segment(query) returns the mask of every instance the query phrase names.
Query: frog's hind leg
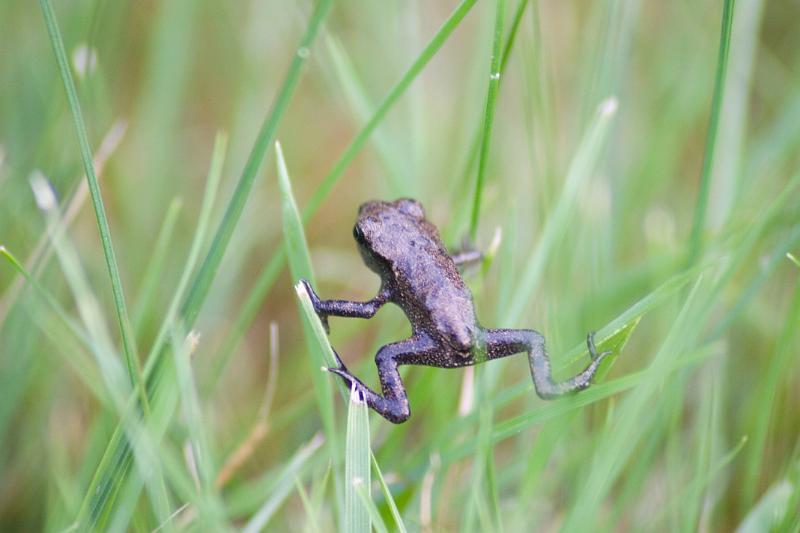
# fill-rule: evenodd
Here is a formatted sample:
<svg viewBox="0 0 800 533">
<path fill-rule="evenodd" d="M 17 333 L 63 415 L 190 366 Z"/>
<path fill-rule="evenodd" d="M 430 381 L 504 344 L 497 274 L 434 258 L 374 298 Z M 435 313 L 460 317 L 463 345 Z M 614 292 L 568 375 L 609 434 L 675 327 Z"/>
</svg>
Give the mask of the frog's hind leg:
<svg viewBox="0 0 800 533">
<path fill-rule="evenodd" d="M 493 329 L 486 332 L 487 355 L 489 359 L 499 358 L 522 352 L 528 352 L 530 369 L 537 394 L 544 399 L 551 399 L 566 394 L 584 389 L 590 385 L 600 363 L 610 352 L 598 353 L 594 345 L 592 332 L 587 337 L 587 345 L 593 361 L 581 372 L 572 378 L 556 383 L 552 378 L 549 358 L 546 352 L 544 337 L 537 332 L 532 330 Z"/>
<path fill-rule="evenodd" d="M 370 407 L 391 422 L 398 424 L 407 420 L 410 415 L 410 408 L 406 392 L 398 370 L 398 365 L 406 363 L 406 357 L 420 356 L 435 350 L 436 346 L 428 337 L 411 337 L 413 338 L 383 346 L 376 355 L 376 362 L 383 395 L 375 392 L 350 373 L 339 359 L 339 368 L 329 368 L 328 371 L 337 374 L 349 384 L 356 387 Z"/>
</svg>

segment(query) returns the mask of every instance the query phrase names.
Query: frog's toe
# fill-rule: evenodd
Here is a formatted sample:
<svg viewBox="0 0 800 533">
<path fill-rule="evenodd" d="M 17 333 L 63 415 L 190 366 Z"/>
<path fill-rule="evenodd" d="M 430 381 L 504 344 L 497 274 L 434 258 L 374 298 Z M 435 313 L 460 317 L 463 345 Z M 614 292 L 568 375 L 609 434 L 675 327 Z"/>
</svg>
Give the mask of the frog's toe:
<svg viewBox="0 0 800 533">
<path fill-rule="evenodd" d="M 598 353 L 594 342 L 594 338 L 595 332 L 589 332 L 587 336 L 587 346 L 592 360 L 601 360 L 605 357 L 614 353 L 611 350 Z"/>
<path fill-rule="evenodd" d="M 343 367 L 339 368 L 333 368 L 329 367 L 324 369 L 329 372 L 337 375 L 343 379 L 348 386 L 348 387 L 352 387 L 354 383 L 358 386 L 358 383 L 354 376 L 351 375 L 347 369 Z"/>
<path fill-rule="evenodd" d="M 332 347 L 331 346 L 331 350 L 336 362 L 338 368 L 346 371 L 347 369 L 337 351 Z"/>
<path fill-rule="evenodd" d="M 321 301 L 308 280 L 300 278 L 299 283 L 303 285 L 303 286 L 311 301 L 313 307 L 324 327 L 326 333 L 330 333 L 327 315 L 321 311 Z"/>
</svg>

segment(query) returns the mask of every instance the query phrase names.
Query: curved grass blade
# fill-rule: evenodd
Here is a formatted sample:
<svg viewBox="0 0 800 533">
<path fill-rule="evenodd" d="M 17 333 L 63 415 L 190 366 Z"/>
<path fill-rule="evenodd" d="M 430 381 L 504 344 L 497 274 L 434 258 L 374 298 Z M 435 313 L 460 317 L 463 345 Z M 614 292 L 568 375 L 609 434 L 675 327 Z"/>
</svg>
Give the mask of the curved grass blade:
<svg viewBox="0 0 800 533">
<path fill-rule="evenodd" d="M 307 521 L 305 525 L 305 530 L 314 533 L 319 533 L 322 531 L 318 523 L 316 516 L 316 512 L 312 503 L 307 493 L 300 480 L 295 476 L 294 480 L 295 482 L 295 487 L 301 500 L 306 516 Z"/>
</svg>

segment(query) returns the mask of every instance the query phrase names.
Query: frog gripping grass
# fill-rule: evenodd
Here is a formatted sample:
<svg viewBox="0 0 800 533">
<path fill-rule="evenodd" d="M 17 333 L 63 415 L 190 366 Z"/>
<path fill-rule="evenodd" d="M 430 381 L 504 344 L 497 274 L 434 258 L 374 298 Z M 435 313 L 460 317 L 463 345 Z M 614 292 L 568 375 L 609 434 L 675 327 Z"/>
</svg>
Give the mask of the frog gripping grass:
<svg viewBox="0 0 800 533">
<path fill-rule="evenodd" d="M 353 232 L 365 264 L 381 277 L 381 286 L 377 296 L 366 302 L 339 300 L 321 300 L 307 281 L 302 280 L 317 314 L 328 330 L 327 316 L 371 318 L 383 304 L 392 302 L 402 309 L 412 326 L 412 337 L 386 345 L 378 350 L 376 359 L 382 394 L 376 393 L 348 371 L 335 351 L 338 367 L 327 369 L 356 388 L 370 407 L 392 423 L 403 423 L 410 415 L 409 401 L 398 370 L 399 365 L 420 365 L 444 368 L 464 367 L 526 351 L 536 392 L 542 398 L 549 399 L 587 388 L 602 360 L 612 352 L 597 353 L 591 333 L 586 338 L 592 362 L 582 372 L 562 382 L 553 381 L 543 335 L 535 331 L 524 329 L 485 329 L 478 322 L 471 295 L 458 270 L 458 266 L 475 258 L 475 254 L 450 255 L 444 246 L 436 227 L 426 219 L 422 204 L 412 199 L 400 199 L 393 202 L 374 201 L 361 204 Z"/>
</svg>

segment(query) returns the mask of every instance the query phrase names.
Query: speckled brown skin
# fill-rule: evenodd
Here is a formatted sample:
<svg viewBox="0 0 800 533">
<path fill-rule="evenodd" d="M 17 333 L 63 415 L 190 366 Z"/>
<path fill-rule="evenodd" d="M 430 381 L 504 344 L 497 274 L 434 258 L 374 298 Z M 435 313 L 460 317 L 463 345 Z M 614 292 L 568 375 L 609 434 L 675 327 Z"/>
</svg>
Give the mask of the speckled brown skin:
<svg viewBox="0 0 800 533">
<path fill-rule="evenodd" d="M 553 381 L 542 335 L 532 330 L 483 329 L 476 317 L 471 293 L 463 281 L 457 267 L 480 258 L 479 254 L 469 252 L 452 257 L 443 246 L 437 228 L 426 219 L 422 206 L 413 199 L 400 199 L 393 202 L 373 201 L 362 205 L 353 231 L 365 264 L 380 276 L 382 283 L 378 295 L 367 303 L 341 300 L 320 300 L 308 282 L 301 280 L 309 294 L 315 309 L 327 329 L 327 316 L 370 318 L 387 302 L 396 303 L 404 312 L 412 325 L 412 336 L 408 339 L 383 346 L 375 356 L 383 395 L 377 394 L 349 372 L 336 354 L 339 366 L 328 370 L 340 376 L 350 385 L 355 385 L 369 406 L 391 422 L 400 423 L 408 419 L 410 412 L 408 398 L 397 368 L 401 365 L 421 365 L 445 368 L 463 367 L 522 352 L 527 352 L 535 389 L 540 397 L 548 399 L 588 387 L 600 363 L 609 352 L 597 353 L 590 333 L 586 340 L 592 360 L 586 369 L 573 378 L 558 383 Z"/>
</svg>

